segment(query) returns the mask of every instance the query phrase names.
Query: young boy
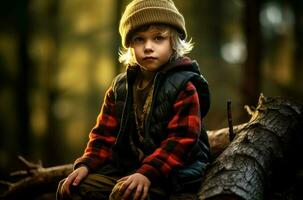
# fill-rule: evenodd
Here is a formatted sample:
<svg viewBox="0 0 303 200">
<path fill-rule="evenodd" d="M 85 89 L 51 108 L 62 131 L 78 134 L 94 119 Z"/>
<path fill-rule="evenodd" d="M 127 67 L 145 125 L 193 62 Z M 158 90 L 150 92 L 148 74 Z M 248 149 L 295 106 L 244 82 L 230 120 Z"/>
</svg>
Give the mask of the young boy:
<svg viewBox="0 0 303 200">
<path fill-rule="evenodd" d="M 96 125 L 90 133 L 89 140 L 83 156 L 75 161 L 74 170 L 68 177 L 60 182 L 57 193 L 57 199 L 149 199 L 153 200 L 170 199 L 196 199 L 196 193 L 202 182 L 206 165 L 209 161 L 209 150 L 208 139 L 202 125 L 202 119 L 207 114 L 210 104 L 208 87 L 207 83 L 200 73 L 197 63 L 184 55 L 190 52 L 193 47 L 191 42 L 186 41 L 186 32 L 184 19 L 171 0 L 134 0 L 127 7 L 121 19 L 119 30 L 121 35 L 123 48 L 119 61 L 127 66 L 127 71 L 115 77 L 111 86 L 107 92 Z"/>
</svg>

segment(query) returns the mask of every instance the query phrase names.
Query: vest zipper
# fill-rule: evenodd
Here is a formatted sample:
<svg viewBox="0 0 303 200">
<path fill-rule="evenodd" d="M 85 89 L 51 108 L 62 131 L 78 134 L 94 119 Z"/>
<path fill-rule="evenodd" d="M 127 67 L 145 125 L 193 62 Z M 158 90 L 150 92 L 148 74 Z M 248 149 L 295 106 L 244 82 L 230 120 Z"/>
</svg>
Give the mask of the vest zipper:
<svg viewBox="0 0 303 200">
<path fill-rule="evenodd" d="M 145 137 L 150 137 L 149 130 L 150 123 L 149 123 L 150 121 L 154 106 L 155 98 L 155 97 L 158 92 L 159 85 L 159 81 L 156 81 L 161 78 L 161 74 L 159 74 L 162 72 L 160 72 L 158 73 L 157 73 L 154 79 L 154 81 L 153 85 L 154 85 L 152 93 L 152 98 L 150 106 L 149 112 L 145 119 L 144 124 Z"/>
<path fill-rule="evenodd" d="M 119 133 L 118 131 L 117 139 L 115 144 L 117 145 L 123 142 L 120 141 L 123 139 L 127 122 L 128 122 L 130 111 L 131 105 L 129 101 L 130 101 L 129 95 L 131 94 L 129 84 L 127 80 L 126 85 L 126 98 L 122 113 L 121 119 Z M 127 114 L 128 112 L 128 116 Z"/>
</svg>

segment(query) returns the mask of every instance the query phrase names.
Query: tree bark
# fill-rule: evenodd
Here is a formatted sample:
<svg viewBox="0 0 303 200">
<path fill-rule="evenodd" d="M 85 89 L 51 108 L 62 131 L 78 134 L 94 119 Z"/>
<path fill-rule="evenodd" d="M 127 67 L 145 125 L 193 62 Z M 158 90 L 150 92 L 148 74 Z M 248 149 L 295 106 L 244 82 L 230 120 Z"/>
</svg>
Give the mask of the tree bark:
<svg viewBox="0 0 303 200">
<path fill-rule="evenodd" d="M 252 115 L 250 120 L 238 133 L 235 138 L 231 143 L 209 167 L 204 182 L 198 195 L 200 200 L 210 199 L 212 200 L 221 199 L 219 200 L 230 199 L 259 200 L 265 199 L 266 188 L 274 176 L 282 176 L 279 174 L 275 174 L 275 166 L 285 167 L 287 162 L 290 167 L 294 161 L 293 157 L 297 156 L 296 160 L 302 160 L 298 154 L 294 154 L 296 148 L 302 147 L 296 143 L 303 140 L 299 134 L 302 129 L 302 119 L 303 105 L 291 100 L 279 98 L 268 98 L 260 96 L 258 105 L 256 110 L 250 111 Z M 284 167 L 283 171 L 288 171 Z"/>
</svg>

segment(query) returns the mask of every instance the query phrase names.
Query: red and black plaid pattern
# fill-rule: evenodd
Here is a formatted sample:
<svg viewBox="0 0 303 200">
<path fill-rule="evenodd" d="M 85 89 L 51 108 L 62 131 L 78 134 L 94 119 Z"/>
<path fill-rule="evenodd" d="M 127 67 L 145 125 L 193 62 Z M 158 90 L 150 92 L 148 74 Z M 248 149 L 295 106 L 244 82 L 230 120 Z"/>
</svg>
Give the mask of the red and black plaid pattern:
<svg viewBox="0 0 303 200">
<path fill-rule="evenodd" d="M 151 180 L 157 179 L 157 177 L 162 176 L 166 177 L 173 167 L 183 166 L 187 154 L 191 149 L 195 143 L 197 139 L 201 129 L 201 123 L 200 110 L 199 99 L 198 94 L 194 85 L 190 81 L 183 90 L 179 94 L 177 98 L 174 103 L 173 108 L 174 114 L 172 118 L 169 122 L 167 128 L 168 136 L 155 151 L 144 159 L 141 167 L 136 171 L 143 174 Z"/>
<path fill-rule="evenodd" d="M 190 81 L 183 90 L 179 94 L 173 105 L 174 114 L 167 126 L 168 136 L 155 151 L 144 159 L 141 166 L 137 171 L 148 177 L 151 181 L 155 180 L 160 176 L 166 177 L 173 167 L 183 166 L 186 155 L 191 149 L 195 143 L 201 130 L 201 123 L 199 99 L 197 91 L 194 85 Z M 107 159 L 111 159 L 111 148 L 115 143 L 119 127 L 118 121 L 114 116 L 115 111 L 114 94 L 112 88 L 109 88 L 106 94 L 103 105 L 95 126 L 90 133 L 88 143 L 83 156 L 75 161 L 75 165 L 84 164 L 93 170 L 101 166 Z"/>
<path fill-rule="evenodd" d="M 107 91 L 104 100 L 101 111 L 97 118 L 96 124 L 89 134 L 89 139 L 83 156 L 75 161 L 75 167 L 80 164 L 84 164 L 88 166 L 92 170 L 99 168 L 105 161 L 111 158 L 111 149 L 114 144 L 116 140 L 119 125 L 117 120 L 114 115 L 115 111 L 115 105 L 114 94 L 111 86 Z"/>
</svg>

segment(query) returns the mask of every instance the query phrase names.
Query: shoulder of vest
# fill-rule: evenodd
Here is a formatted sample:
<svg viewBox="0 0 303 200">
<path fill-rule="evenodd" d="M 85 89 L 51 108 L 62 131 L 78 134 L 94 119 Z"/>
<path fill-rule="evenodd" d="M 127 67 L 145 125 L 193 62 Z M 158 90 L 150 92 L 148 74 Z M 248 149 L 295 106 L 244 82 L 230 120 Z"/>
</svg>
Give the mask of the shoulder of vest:
<svg viewBox="0 0 303 200">
<path fill-rule="evenodd" d="M 178 71 L 180 72 L 175 72 L 170 74 L 167 76 L 165 85 L 169 84 L 175 88 L 176 96 L 180 90 L 180 89 L 184 88 L 187 83 L 190 82 L 194 85 L 199 95 L 199 98 L 201 106 L 201 115 L 204 117 L 208 111 L 210 107 L 210 94 L 209 90 L 208 83 L 204 77 L 199 73 L 194 72 L 190 71 Z"/>
<path fill-rule="evenodd" d="M 201 78 L 200 74 L 190 71 L 175 71 L 177 72 L 170 73 L 168 74 L 166 79 L 167 83 L 171 84 L 176 87 L 178 88 L 181 87 L 189 81 L 194 78 L 197 79 Z"/>
<path fill-rule="evenodd" d="M 112 84 L 112 88 L 114 92 L 115 92 L 120 85 L 126 81 L 127 77 L 127 73 L 125 72 L 119 74 L 113 79 Z"/>
</svg>

